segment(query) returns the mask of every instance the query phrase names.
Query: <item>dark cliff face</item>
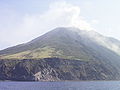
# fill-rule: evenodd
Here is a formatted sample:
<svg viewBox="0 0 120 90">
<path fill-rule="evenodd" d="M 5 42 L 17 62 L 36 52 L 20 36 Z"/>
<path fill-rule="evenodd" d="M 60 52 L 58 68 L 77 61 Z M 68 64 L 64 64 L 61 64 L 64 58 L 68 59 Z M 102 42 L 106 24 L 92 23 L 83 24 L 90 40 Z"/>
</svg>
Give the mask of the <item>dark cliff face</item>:
<svg viewBox="0 0 120 90">
<path fill-rule="evenodd" d="M 86 62 L 75 60 L 69 60 L 54 58 L 45 58 L 47 59 L 35 60 L 26 60 L 0 60 L 0 80 L 7 80 L 24 81 L 53 81 L 70 80 L 118 80 L 120 79 L 120 75 L 116 69 L 109 64 L 110 65 L 105 65 L 101 62 Z"/>
</svg>

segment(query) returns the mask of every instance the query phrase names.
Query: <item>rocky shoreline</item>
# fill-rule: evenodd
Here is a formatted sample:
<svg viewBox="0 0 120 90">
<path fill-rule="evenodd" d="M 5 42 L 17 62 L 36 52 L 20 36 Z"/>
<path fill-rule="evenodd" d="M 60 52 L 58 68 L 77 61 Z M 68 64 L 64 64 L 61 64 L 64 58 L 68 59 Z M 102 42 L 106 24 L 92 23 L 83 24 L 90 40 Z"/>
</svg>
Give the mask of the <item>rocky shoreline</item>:
<svg viewBox="0 0 120 90">
<path fill-rule="evenodd" d="M 73 81 L 90 80 L 120 80 L 120 75 L 118 71 L 115 68 L 108 65 L 107 66 L 99 62 L 91 62 L 93 61 L 87 62 L 76 60 L 69 60 L 57 58 L 46 58 L 44 59 L 35 60 L 33 59 L 15 60 L 0 60 L 0 80 L 20 81 Z M 108 68 L 109 67 L 111 68 Z"/>
</svg>

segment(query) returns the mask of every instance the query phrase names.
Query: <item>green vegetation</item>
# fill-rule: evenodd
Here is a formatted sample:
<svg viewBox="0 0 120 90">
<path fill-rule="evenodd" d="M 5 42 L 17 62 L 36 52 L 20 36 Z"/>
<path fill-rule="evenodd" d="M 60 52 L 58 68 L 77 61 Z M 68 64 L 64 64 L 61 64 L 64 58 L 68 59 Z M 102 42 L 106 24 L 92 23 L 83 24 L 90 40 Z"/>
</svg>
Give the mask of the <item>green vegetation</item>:
<svg viewBox="0 0 120 90">
<path fill-rule="evenodd" d="M 47 47 L 40 48 L 33 50 L 30 51 L 30 50 L 18 53 L 15 54 L 2 56 L 1 59 L 35 59 L 48 58 L 52 58 L 53 57 L 66 59 L 77 60 L 88 60 L 88 58 L 82 58 L 78 56 L 79 57 L 75 57 L 75 55 L 71 56 L 73 55 L 70 56 L 65 54 L 66 53 L 61 50 L 57 50 L 54 48 L 53 48 L 46 46 Z"/>
<path fill-rule="evenodd" d="M 50 58 L 54 58 L 52 57 L 67 59 L 74 60 L 89 61 L 92 57 L 89 53 L 91 52 L 87 52 L 87 48 L 81 44 L 80 44 L 81 42 L 78 37 L 80 36 L 75 32 L 67 30 L 54 30 L 42 36 L 37 38 L 26 44 L 20 45 L 10 48 L 6 50 L 0 51 L 5 54 L 1 55 L 0 59 L 33 59 Z"/>
</svg>

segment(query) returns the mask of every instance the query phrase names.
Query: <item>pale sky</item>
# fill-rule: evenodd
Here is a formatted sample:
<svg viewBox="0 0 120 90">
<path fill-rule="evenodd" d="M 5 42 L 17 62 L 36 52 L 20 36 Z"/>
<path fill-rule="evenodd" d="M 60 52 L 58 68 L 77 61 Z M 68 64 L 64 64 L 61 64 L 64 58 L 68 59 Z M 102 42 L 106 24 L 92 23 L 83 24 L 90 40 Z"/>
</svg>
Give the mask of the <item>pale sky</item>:
<svg viewBox="0 0 120 90">
<path fill-rule="evenodd" d="M 2 49 L 19 44 L 27 42 L 51 30 L 57 27 L 67 27 L 72 26 L 77 27 L 84 30 L 94 30 L 106 36 L 114 37 L 115 38 L 120 40 L 120 24 L 119 26 L 120 20 L 120 10 L 119 12 L 120 6 L 120 0 L 0 0 L 0 49 Z"/>
</svg>

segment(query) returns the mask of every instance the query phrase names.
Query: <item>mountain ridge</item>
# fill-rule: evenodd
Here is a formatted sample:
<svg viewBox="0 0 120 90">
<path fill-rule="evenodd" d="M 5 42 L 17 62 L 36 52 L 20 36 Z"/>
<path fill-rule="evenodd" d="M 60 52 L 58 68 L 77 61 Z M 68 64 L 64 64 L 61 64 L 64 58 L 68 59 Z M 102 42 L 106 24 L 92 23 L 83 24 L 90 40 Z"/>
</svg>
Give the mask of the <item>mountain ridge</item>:
<svg viewBox="0 0 120 90">
<path fill-rule="evenodd" d="M 97 33 L 93 31 L 88 31 L 80 30 L 77 28 L 68 28 L 60 27 L 62 28 L 57 28 L 39 37 L 35 39 L 30 41 L 30 42 L 12 47 L 2 50 L 0 52 L 1 57 L 4 56 L 16 54 L 19 53 L 17 54 L 23 53 L 24 55 L 26 51 L 26 54 L 29 54 L 31 52 L 35 53 L 37 51 L 39 54 L 41 51 L 41 49 L 46 52 L 44 53 L 43 51 L 41 55 L 46 53 L 48 54 L 50 53 L 56 53 L 57 51 L 57 55 L 56 56 L 58 56 L 58 54 L 63 54 L 61 53 L 66 54 L 62 57 L 70 56 L 71 57 L 73 54 L 73 56 L 77 56 L 79 60 L 80 58 L 81 60 L 82 54 L 84 58 L 84 56 L 90 56 L 88 55 L 92 52 L 91 51 L 89 52 L 88 53 L 89 49 L 93 49 L 97 46 L 98 47 L 105 47 L 103 46 L 102 45 L 98 43 L 101 40 L 97 41 L 97 39 L 94 40 L 94 38 L 93 37 L 95 36 L 95 38 L 97 37 L 96 36 L 100 37 L 105 38 L 102 35 Z M 48 57 L 44 57 L 42 58 L 46 58 Z M 66 58 L 66 59 L 70 59 L 70 58 Z M 107 47 L 106 45 L 105 49 Z M 38 58 L 36 57 L 35 57 L 33 58 Z M 24 58 L 23 58 L 21 59 L 26 59 Z M 94 47 L 92 46 L 95 45 Z M 53 55 L 54 56 L 55 58 L 55 55 Z M 80 57 L 78 56 L 81 55 Z M 94 36 L 91 36 L 93 35 L 94 35 Z M 39 50 L 40 52 L 38 52 Z M 46 55 L 48 56 L 50 55 Z M 77 59 L 76 57 L 75 59 Z M 26 58 L 27 60 L 27 57 Z"/>
<path fill-rule="evenodd" d="M 67 28 L 61 27 L 63 28 L 57 28 L 27 43 L 23 44 L 13 47 L 8 48 L 4 50 L 0 51 L 0 80 L 13 80 L 34 81 L 53 81 L 72 80 L 120 80 L 120 68 L 119 41 L 118 41 L 105 37 L 98 33 L 93 31 L 88 31 L 80 30 L 76 28 Z M 114 47 L 118 48 L 114 50 Z"/>
</svg>

